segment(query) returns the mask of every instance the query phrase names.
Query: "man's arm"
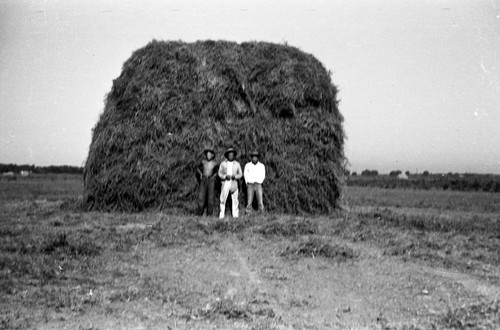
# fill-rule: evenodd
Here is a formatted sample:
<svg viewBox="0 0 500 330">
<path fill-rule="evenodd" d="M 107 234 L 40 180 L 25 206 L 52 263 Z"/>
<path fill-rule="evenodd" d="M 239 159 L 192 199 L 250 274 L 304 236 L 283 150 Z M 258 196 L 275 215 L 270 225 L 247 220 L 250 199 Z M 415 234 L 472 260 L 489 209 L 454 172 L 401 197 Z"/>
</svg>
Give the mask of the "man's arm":
<svg viewBox="0 0 500 330">
<path fill-rule="evenodd" d="M 248 181 L 248 178 L 250 174 L 250 168 L 248 162 L 245 166 L 244 171 L 244 175 L 245 181 L 249 182 Z"/>
<path fill-rule="evenodd" d="M 236 166 L 236 170 L 235 179 L 239 180 L 240 178 L 241 180 L 242 174 L 242 170 L 240 164 L 237 162 L 234 163 L 238 166 Z"/>
<path fill-rule="evenodd" d="M 199 182 L 200 181 L 203 175 L 202 168 L 203 164 L 201 162 L 196 168 L 196 178 Z"/>
<path fill-rule="evenodd" d="M 219 166 L 219 164 L 215 163 L 213 170 L 212 178 L 213 177 L 218 176 Z"/>
<path fill-rule="evenodd" d="M 261 175 L 262 183 L 265 179 L 265 165 L 262 164 L 261 169 Z"/>
<path fill-rule="evenodd" d="M 226 179 L 224 164 L 224 162 L 222 162 L 219 167 L 218 171 L 218 175 L 221 180 L 225 180 Z"/>
</svg>

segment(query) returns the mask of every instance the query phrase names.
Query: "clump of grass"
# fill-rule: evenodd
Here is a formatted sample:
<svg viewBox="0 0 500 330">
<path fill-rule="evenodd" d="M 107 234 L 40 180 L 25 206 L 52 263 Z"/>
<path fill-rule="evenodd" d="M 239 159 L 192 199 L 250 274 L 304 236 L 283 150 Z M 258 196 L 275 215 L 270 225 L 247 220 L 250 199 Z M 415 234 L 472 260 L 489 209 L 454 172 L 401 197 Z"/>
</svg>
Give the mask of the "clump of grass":
<svg viewBox="0 0 500 330">
<path fill-rule="evenodd" d="M 435 324 L 435 328 L 458 329 L 500 329 L 500 300 L 494 300 L 496 301 L 483 302 L 476 304 L 461 307 L 453 310 L 449 309 Z"/>
<path fill-rule="evenodd" d="M 293 221 L 273 221 L 257 229 L 256 232 L 257 232 L 265 236 L 293 236 L 314 234 L 318 231 L 317 225 L 313 223 L 310 220 L 306 219 L 305 220 Z"/>
<path fill-rule="evenodd" d="M 8 228 L 2 227 L 4 228 L 0 228 L 0 238 L 7 237 L 16 237 L 22 234 L 23 232 L 22 230 L 10 228 L 6 227 Z"/>
<path fill-rule="evenodd" d="M 74 257 L 87 256 L 92 257 L 101 254 L 102 248 L 94 243 L 93 241 L 88 238 L 69 239 L 66 233 L 61 233 L 53 237 L 49 237 L 42 243 L 40 247 L 40 251 L 46 254 L 62 253 Z"/>
<path fill-rule="evenodd" d="M 0 293 L 9 295 L 14 293 L 15 291 L 15 281 L 11 278 L 9 278 L 5 276 L 0 276 Z M 0 262 L 0 266 L 3 266 L 0 268 L 4 269 L 4 263 L 2 262 Z"/>
<path fill-rule="evenodd" d="M 221 300 L 210 306 L 210 305 L 204 309 L 201 310 L 201 315 L 210 318 L 211 315 L 217 314 L 225 316 L 228 319 L 242 319 L 246 320 L 250 319 L 250 313 L 246 307 L 246 306 L 239 305 L 235 304 L 232 300 L 226 299 L 225 300 Z"/>
<path fill-rule="evenodd" d="M 27 276 L 37 280 L 39 283 L 44 284 L 53 280 L 56 276 L 53 266 L 54 262 L 52 257 L 47 255 L 33 254 L 17 254 L 12 253 L 5 255 L 0 255 L 0 269 L 4 270 L 8 273 L 0 274 L 0 281 L 3 285 L 0 286 L 0 293 L 13 294 L 20 288 L 18 279 Z M 9 283 L 14 285 L 10 287 Z"/>
<path fill-rule="evenodd" d="M 60 227 L 64 225 L 63 222 L 60 221 L 56 219 L 56 221 L 55 219 L 52 223 L 51 222 L 52 226 L 56 227 Z"/>
<path fill-rule="evenodd" d="M 25 227 L 20 229 L 6 228 L 0 228 L 0 251 L 3 252 L 25 254 L 30 254 L 36 252 L 37 248 L 37 244 L 36 240 L 32 236 L 32 231 Z"/>
<path fill-rule="evenodd" d="M 4 312 L 0 314 L 0 329 L 6 329 L 15 330 L 19 329 L 19 330 L 28 328 L 27 327 L 27 323 L 29 324 L 26 319 L 22 316 L 20 311 L 18 311 L 14 313 L 10 312 L 11 313 Z"/>
<path fill-rule="evenodd" d="M 63 309 L 67 309 L 78 312 L 84 312 L 89 307 L 99 305 L 102 303 L 102 297 L 97 293 L 93 293 L 91 288 L 85 286 L 81 287 L 55 287 L 46 286 L 34 291 L 30 298 L 40 304 L 53 308 L 57 311 Z"/>
<path fill-rule="evenodd" d="M 204 308 L 198 310 L 197 314 L 198 317 L 207 318 L 213 318 L 217 315 L 221 315 L 228 319 L 233 320 L 242 320 L 249 321 L 255 316 L 259 317 L 274 318 L 275 316 L 274 310 L 271 308 L 262 308 L 254 306 L 245 303 L 241 304 L 236 304 L 233 300 L 229 299 L 221 299 L 211 304 L 207 304 Z"/>
<path fill-rule="evenodd" d="M 220 220 L 218 220 L 208 225 L 209 230 L 213 232 L 226 233 L 224 232 L 237 233 L 244 231 L 245 229 L 249 223 L 249 221 L 236 220 L 230 221 Z"/>
<path fill-rule="evenodd" d="M 302 242 L 297 246 L 288 247 L 283 251 L 281 255 L 287 257 L 293 256 L 318 257 L 322 257 L 330 259 L 333 259 L 338 262 L 343 262 L 348 260 L 357 258 L 359 254 L 354 250 L 348 246 L 337 244 L 332 245 L 326 242 L 319 238 L 309 238 L 306 242 Z"/>
</svg>

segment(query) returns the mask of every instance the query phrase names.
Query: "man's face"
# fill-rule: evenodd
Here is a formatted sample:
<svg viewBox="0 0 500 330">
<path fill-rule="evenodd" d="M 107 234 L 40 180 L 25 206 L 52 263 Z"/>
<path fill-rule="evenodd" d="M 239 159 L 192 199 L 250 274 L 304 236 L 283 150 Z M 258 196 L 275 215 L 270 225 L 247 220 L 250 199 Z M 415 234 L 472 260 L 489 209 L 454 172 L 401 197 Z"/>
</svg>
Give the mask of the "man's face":
<svg viewBox="0 0 500 330">
<path fill-rule="evenodd" d="M 253 164 L 257 164 L 258 161 L 258 157 L 256 156 L 252 156 L 251 160 Z"/>
<path fill-rule="evenodd" d="M 229 161 L 233 161 L 234 159 L 234 152 L 229 152 L 227 156 L 227 157 Z"/>
<path fill-rule="evenodd" d="M 212 151 L 207 151 L 206 154 L 207 161 L 208 159 L 209 161 L 213 159 L 214 157 L 214 153 L 210 152 Z"/>
</svg>

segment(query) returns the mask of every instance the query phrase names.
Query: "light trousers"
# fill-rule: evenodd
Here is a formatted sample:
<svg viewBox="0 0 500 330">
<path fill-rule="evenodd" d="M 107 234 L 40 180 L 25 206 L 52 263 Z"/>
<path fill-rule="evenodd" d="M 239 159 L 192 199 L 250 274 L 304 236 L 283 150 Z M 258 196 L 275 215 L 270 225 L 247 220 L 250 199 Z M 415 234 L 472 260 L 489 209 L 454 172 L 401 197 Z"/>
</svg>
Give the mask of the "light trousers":
<svg viewBox="0 0 500 330">
<path fill-rule="evenodd" d="M 239 214 L 238 188 L 236 187 L 235 191 L 231 193 L 231 188 L 233 184 L 234 187 L 234 185 L 233 181 L 229 180 L 230 181 L 225 181 L 224 180 L 221 188 L 220 203 L 220 211 L 219 218 L 221 219 L 225 217 L 225 207 L 226 201 L 229 195 L 231 194 L 232 202 L 232 214 L 233 218 L 238 218 Z"/>
</svg>

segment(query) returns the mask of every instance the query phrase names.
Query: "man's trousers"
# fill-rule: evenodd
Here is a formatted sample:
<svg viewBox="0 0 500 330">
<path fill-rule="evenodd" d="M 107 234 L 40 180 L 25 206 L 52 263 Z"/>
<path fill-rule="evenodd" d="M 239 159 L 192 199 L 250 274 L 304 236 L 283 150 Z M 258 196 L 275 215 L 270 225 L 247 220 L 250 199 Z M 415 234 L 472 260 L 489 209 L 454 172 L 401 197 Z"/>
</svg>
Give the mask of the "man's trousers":
<svg viewBox="0 0 500 330">
<path fill-rule="evenodd" d="M 210 177 L 202 177 L 200 182 L 198 200 L 198 205 L 197 214 L 201 216 L 204 212 L 205 204 L 207 207 L 207 216 L 211 216 L 213 213 L 214 191 L 215 187 L 215 177 L 214 176 Z"/>
<path fill-rule="evenodd" d="M 263 199 L 263 195 L 262 184 L 254 183 L 250 184 L 247 184 L 247 203 L 246 212 L 250 214 L 253 210 L 253 202 L 254 194 L 256 197 L 259 211 L 263 211 L 264 210 Z"/>
<path fill-rule="evenodd" d="M 232 201 L 232 217 L 237 218 L 239 214 L 238 188 L 236 181 L 227 180 L 222 183 L 220 199 L 220 211 L 219 218 L 225 218 L 225 207 L 226 201 L 229 195 L 231 195 Z M 234 191 L 232 193 L 231 191 L 232 186 Z"/>
</svg>

